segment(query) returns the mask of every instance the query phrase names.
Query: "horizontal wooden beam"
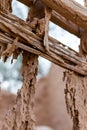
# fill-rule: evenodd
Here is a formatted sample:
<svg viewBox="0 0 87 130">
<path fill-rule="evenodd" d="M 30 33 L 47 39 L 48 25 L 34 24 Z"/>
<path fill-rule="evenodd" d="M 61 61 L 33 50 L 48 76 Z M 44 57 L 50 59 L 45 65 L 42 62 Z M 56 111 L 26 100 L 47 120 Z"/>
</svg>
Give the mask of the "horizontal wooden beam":
<svg viewBox="0 0 87 130">
<path fill-rule="evenodd" d="M 28 6 L 29 7 L 33 5 L 33 0 L 17 0 L 20 2 Z"/>
<path fill-rule="evenodd" d="M 86 66 L 87 62 L 80 57 L 79 57 L 78 53 L 67 47 L 67 49 L 66 50 L 66 46 L 51 37 L 49 37 L 49 47 L 50 51 L 49 52 L 45 50 L 42 39 L 33 33 L 26 23 L 18 18 L 17 18 L 12 15 L 8 15 L 0 12 L 0 43 L 5 44 L 5 43 L 10 44 L 8 43 L 12 44 L 12 43 L 16 37 L 19 37 L 19 40 L 17 46 L 23 49 L 41 56 L 60 66 L 67 69 L 71 70 L 78 73 L 82 75 L 87 75 L 87 68 L 82 67 L 82 66 Z"/>
<path fill-rule="evenodd" d="M 86 30 L 87 30 L 87 9 L 86 8 L 82 6 L 78 3 L 73 0 L 42 0 L 45 4 L 54 10 L 58 13 L 60 14 L 68 20 L 70 20 L 77 25 L 82 28 Z"/>
<path fill-rule="evenodd" d="M 22 49 L 23 50 L 27 51 L 32 53 L 43 57 L 44 58 L 45 58 L 54 63 L 57 65 L 59 65 L 59 66 L 64 68 L 67 69 L 71 70 L 81 75 L 87 75 L 87 72 L 84 70 L 82 70 L 82 67 L 78 66 L 80 67 L 77 67 L 68 63 L 66 63 L 60 58 L 62 57 L 58 57 L 58 59 L 53 58 L 50 54 L 47 54 L 46 50 L 45 53 L 43 51 L 39 50 L 34 47 L 28 46 L 30 45 L 25 45 L 25 44 L 21 42 L 17 42 L 17 47 Z M 3 45 L 7 44 L 11 44 L 14 42 L 14 38 L 13 40 L 11 36 L 11 39 L 10 37 L 5 35 L 5 34 L 0 33 L 0 46 L 2 44 Z"/>
<path fill-rule="evenodd" d="M 52 22 L 66 30 L 71 33 L 75 35 L 80 38 L 81 37 L 81 33 L 83 30 L 83 29 L 79 27 L 75 24 L 69 20 L 68 20 L 62 16 L 58 13 L 54 11 L 52 11 L 52 15 L 51 20 Z M 28 6 L 29 8 L 32 4 L 32 2 L 31 1 L 23 0 L 17 0 L 24 4 Z"/>
<path fill-rule="evenodd" d="M 69 32 L 75 35 L 80 38 L 81 36 L 81 32 L 83 32 L 83 29 L 78 26 L 69 20 L 65 18 L 61 15 L 58 13 L 54 11 L 52 11 L 52 14 L 51 21 L 55 24 L 59 26 Z"/>
</svg>

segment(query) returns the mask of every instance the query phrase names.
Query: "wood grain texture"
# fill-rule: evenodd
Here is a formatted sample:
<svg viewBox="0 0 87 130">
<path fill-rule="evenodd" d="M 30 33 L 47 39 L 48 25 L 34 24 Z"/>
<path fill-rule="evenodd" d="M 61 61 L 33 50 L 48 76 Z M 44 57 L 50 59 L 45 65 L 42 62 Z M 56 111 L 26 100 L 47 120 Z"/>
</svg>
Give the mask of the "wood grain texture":
<svg viewBox="0 0 87 130">
<path fill-rule="evenodd" d="M 73 0 L 66 0 L 68 1 L 62 0 L 42 0 L 43 2 L 58 13 L 65 17 L 66 19 L 70 20 L 74 23 L 80 27 L 85 28 L 83 29 L 87 30 L 87 21 L 86 23 L 87 19 L 87 9 L 79 4 Z"/>
<path fill-rule="evenodd" d="M 23 3 L 24 4 L 28 6 L 32 6 L 33 4 L 33 0 L 18 0 L 18 1 Z"/>
<path fill-rule="evenodd" d="M 53 9 L 52 14 L 51 21 L 55 24 L 59 26 L 69 32 L 75 35 L 80 38 L 81 36 L 82 31 L 83 33 L 83 29 L 74 23 L 70 20 L 64 17 L 55 11 Z"/>
<path fill-rule="evenodd" d="M 87 75 L 87 70 L 86 66 L 87 62 L 79 56 L 80 55 L 68 47 L 64 45 L 58 41 L 50 37 L 49 38 L 49 52 L 46 52 L 44 47 L 43 44 L 42 39 L 32 32 L 31 33 L 31 29 L 26 22 L 23 21 L 18 18 L 15 18 L 12 14 L 8 15 L 4 13 L 1 13 L 0 18 L 0 29 L 3 33 L 3 35 L 1 35 L 0 40 L 1 43 L 4 44 L 5 44 L 7 40 L 7 44 L 10 43 L 12 44 L 14 40 L 17 37 L 19 37 L 18 43 L 16 44 L 18 47 L 36 54 L 41 56 L 64 68 L 72 70 L 78 73 L 83 75 Z M 85 65 L 85 68 L 81 67 Z M 5 31 L 5 35 L 4 33 Z M 11 40 L 12 38 L 13 40 Z"/>
<path fill-rule="evenodd" d="M 53 10 L 52 12 L 52 16 L 50 20 L 57 25 L 68 31 L 73 34 L 77 36 L 77 37 L 81 37 L 81 33 L 83 30 L 83 29 L 68 19 L 64 17 L 57 12 Z M 28 6 L 29 8 L 31 5 L 30 1 L 24 0 L 17 0 L 24 4 Z"/>
</svg>

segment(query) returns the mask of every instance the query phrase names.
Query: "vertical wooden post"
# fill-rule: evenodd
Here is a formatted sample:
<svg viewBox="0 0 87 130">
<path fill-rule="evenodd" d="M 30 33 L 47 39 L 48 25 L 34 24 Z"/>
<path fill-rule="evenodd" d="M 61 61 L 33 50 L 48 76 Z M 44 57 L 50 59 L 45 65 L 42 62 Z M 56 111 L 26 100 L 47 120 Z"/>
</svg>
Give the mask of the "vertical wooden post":
<svg viewBox="0 0 87 130">
<path fill-rule="evenodd" d="M 65 97 L 66 104 L 68 113 L 69 113 L 73 121 L 73 130 L 87 130 L 87 76 L 85 76 L 79 75 L 73 72 L 69 71 L 65 73 L 66 81 Z M 80 54 L 81 56 L 85 56 L 86 58 L 87 52 L 87 32 L 83 32 L 81 39 L 80 48 Z M 87 0 L 83 0 L 86 2 L 85 5 L 87 5 L 87 1 Z"/>
<path fill-rule="evenodd" d="M 34 106 L 34 102 L 35 86 L 37 71 L 37 67 L 38 63 L 37 58 L 39 57 L 35 55 L 30 53 L 24 52 L 23 55 L 23 60 L 22 64 L 23 64 L 22 68 L 23 78 L 23 84 L 22 88 L 18 91 L 17 95 L 16 102 L 15 106 L 9 110 L 9 111 L 6 116 L 4 120 L 3 127 L 2 125 L 2 130 L 35 130 L 35 117 L 33 112 Z"/>
<path fill-rule="evenodd" d="M 35 117 L 33 112 L 34 107 L 34 103 L 35 87 L 36 77 L 37 73 L 38 61 L 38 56 L 31 53 L 29 53 L 25 51 L 24 50 L 22 54 L 23 56 L 22 69 L 23 79 L 23 83 L 22 88 L 18 91 L 16 100 L 16 104 L 12 107 L 6 115 L 6 116 L 3 122 L 1 130 L 35 130 Z M 1 5 L 0 3 L 2 10 L 8 10 L 10 13 L 11 9 L 11 0 L 9 0 L 9 2 L 8 4 L 7 2 L 8 0 L 6 1 L 7 0 L 2 0 Z M 2 7 L 3 5 L 4 3 L 4 7 Z"/>
<path fill-rule="evenodd" d="M 80 45 L 79 50 L 80 56 L 82 56 L 86 57 L 87 53 L 87 31 L 84 31 L 82 34 L 80 42 Z"/>
</svg>

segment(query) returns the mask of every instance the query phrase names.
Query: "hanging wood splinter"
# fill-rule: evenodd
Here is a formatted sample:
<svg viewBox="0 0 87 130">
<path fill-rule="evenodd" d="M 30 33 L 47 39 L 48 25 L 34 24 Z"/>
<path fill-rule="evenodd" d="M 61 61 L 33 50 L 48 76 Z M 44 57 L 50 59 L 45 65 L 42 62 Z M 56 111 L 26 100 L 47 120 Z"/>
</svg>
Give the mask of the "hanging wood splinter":
<svg viewBox="0 0 87 130">
<path fill-rule="evenodd" d="M 29 21 L 29 25 L 32 27 L 32 31 L 38 35 L 39 37 L 43 38 L 43 40 L 44 46 L 47 51 L 49 51 L 48 35 L 49 27 L 49 21 L 51 17 L 51 14 L 52 10 L 48 7 L 40 0 L 33 0 L 33 3 L 31 7 L 30 6 L 29 15 L 29 19 L 26 19 Z"/>
</svg>

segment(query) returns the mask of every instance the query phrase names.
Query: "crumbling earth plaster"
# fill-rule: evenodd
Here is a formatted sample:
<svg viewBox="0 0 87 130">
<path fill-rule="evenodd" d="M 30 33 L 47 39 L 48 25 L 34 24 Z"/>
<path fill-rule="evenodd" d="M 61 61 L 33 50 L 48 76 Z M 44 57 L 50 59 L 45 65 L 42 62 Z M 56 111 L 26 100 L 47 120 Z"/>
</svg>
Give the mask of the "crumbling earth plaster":
<svg viewBox="0 0 87 130">
<path fill-rule="evenodd" d="M 15 106 L 10 109 L 5 118 L 3 123 L 2 130 L 34 130 L 35 128 L 35 117 L 33 112 L 34 102 L 35 86 L 37 71 L 37 65 L 38 63 L 37 56 L 30 53 L 24 52 L 23 55 L 23 60 L 22 64 L 23 64 L 22 68 L 23 80 L 23 84 L 22 88 L 18 91 L 17 95 L 16 102 Z"/>
<path fill-rule="evenodd" d="M 37 72 L 38 60 L 38 56 L 31 53 L 29 53 L 18 48 L 17 48 L 16 44 L 18 43 L 19 37 L 16 37 L 16 38 L 13 43 L 14 44 L 2 45 L 1 44 L 1 49 L 0 56 L 2 56 L 3 60 L 6 61 L 9 56 L 13 55 L 13 57 L 12 62 L 15 57 L 16 60 L 18 56 L 21 52 L 23 57 L 22 66 L 23 84 L 22 88 L 18 91 L 15 105 L 10 109 L 6 115 L 5 120 L 4 118 L 1 130 L 34 130 L 35 128 L 35 117 L 33 111 L 34 103 L 35 85 Z M 0 4 L 0 9 L 8 13 L 12 11 L 11 6 L 11 2 L 13 1 L 9 0 L 5 1 L 6 0 L 2 0 Z"/>
<path fill-rule="evenodd" d="M 71 117 L 73 121 L 73 130 L 87 130 L 87 77 L 85 76 L 86 77 L 77 74 L 73 72 L 70 71 L 65 73 L 66 81 L 65 97 L 66 102 L 67 110 Z"/>
</svg>

